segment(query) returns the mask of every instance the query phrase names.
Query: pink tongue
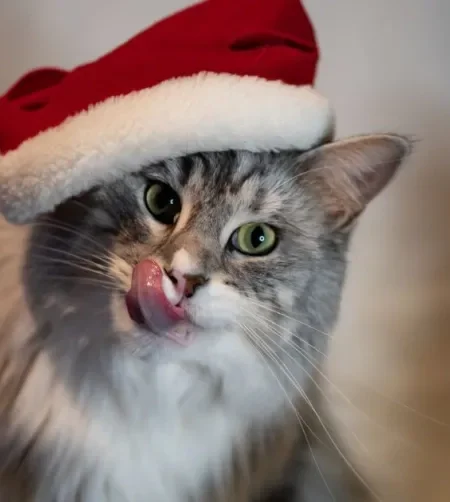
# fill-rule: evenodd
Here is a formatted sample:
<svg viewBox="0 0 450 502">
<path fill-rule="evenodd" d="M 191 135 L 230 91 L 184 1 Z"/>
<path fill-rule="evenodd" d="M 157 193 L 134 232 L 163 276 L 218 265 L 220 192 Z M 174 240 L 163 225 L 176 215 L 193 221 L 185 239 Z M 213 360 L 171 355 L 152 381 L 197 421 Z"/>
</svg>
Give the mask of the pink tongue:
<svg viewBox="0 0 450 502">
<path fill-rule="evenodd" d="M 181 343 L 188 343 L 188 333 L 187 326 L 181 322 L 184 318 L 184 310 L 180 307 L 173 305 L 167 298 L 162 286 L 163 272 L 158 264 L 153 260 L 144 260 L 135 266 L 133 273 L 131 288 L 127 295 L 126 300 L 130 314 L 134 319 L 143 323 L 155 334 L 163 334 Z"/>
</svg>

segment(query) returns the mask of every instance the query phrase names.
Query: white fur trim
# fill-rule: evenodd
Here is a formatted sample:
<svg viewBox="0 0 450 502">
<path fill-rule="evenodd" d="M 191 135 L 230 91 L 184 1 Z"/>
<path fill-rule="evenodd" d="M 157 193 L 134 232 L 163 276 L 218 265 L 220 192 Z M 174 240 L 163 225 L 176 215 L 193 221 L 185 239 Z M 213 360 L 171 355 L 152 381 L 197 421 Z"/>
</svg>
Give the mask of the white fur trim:
<svg viewBox="0 0 450 502">
<path fill-rule="evenodd" d="M 20 223 L 32 220 L 36 215 L 50 211 L 61 202 L 98 184 L 111 181 L 124 174 L 138 170 L 144 165 L 170 157 L 203 151 L 214 151 L 230 149 L 265 150 L 292 149 L 306 150 L 319 143 L 334 130 L 334 116 L 327 101 L 309 86 L 298 87 L 254 77 L 242 77 L 226 74 L 201 73 L 195 76 L 170 80 L 152 88 L 109 99 L 22 143 L 19 147 L 0 158 L 0 210 L 10 221 Z"/>
</svg>

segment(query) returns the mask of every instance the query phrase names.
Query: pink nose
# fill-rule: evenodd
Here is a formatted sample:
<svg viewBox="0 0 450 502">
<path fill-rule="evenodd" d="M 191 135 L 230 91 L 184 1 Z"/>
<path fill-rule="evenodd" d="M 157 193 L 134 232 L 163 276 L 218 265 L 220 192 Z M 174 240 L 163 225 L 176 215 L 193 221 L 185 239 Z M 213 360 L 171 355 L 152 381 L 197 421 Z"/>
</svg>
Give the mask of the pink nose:
<svg viewBox="0 0 450 502">
<path fill-rule="evenodd" d="M 183 296 L 187 298 L 191 298 L 194 294 L 198 288 L 206 283 L 206 279 L 200 275 L 196 275 L 184 274 L 175 269 L 170 270 L 165 271 L 168 276 L 171 280 L 178 293 Z"/>
</svg>

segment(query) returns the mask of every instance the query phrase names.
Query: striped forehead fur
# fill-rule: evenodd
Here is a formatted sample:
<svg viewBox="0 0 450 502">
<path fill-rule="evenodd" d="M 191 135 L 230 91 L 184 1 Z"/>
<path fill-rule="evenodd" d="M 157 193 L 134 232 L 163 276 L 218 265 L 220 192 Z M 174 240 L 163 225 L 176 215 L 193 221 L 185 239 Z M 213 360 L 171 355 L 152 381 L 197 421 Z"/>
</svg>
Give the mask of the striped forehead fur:
<svg viewBox="0 0 450 502">
<path fill-rule="evenodd" d="M 156 177 L 169 183 L 182 194 L 187 185 L 190 192 L 196 195 L 195 200 L 190 201 L 194 207 L 203 207 L 208 200 L 226 196 L 228 200 L 232 199 L 236 210 L 240 209 L 259 213 L 263 216 L 275 213 L 291 205 L 291 196 L 297 205 L 300 201 L 306 206 L 312 203 L 309 193 L 305 192 L 301 198 L 292 196 L 299 193 L 299 170 L 298 159 L 302 152 L 293 151 L 279 152 L 261 152 L 257 153 L 231 150 L 223 152 L 202 153 L 168 160 L 161 165 L 162 174 L 156 174 L 153 165 L 142 172 L 152 178 Z"/>
</svg>

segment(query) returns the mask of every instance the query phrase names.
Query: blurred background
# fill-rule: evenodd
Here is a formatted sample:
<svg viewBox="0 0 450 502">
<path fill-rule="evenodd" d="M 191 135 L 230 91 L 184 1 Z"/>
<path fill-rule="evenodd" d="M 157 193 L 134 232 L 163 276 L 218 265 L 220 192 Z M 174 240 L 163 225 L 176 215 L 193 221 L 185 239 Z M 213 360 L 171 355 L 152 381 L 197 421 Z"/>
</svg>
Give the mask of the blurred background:
<svg viewBox="0 0 450 502">
<path fill-rule="evenodd" d="M 331 384 L 325 381 L 336 428 L 344 443 L 350 462 L 358 468 L 383 501 L 450 501 L 450 480 L 447 472 L 450 455 L 450 295 L 450 15 L 450 1 L 443 0 L 304 0 L 305 4 L 315 26 L 322 52 L 316 87 L 333 101 L 337 114 L 339 136 L 372 131 L 389 131 L 410 134 L 419 140 L 414 154 L 396 182 L 371 205 L 356 233 L 350 257 L 352 264 L 344 296 L 341 319 L 336 330 L 327 369 Z M 191 0 L 13 0 L 0 2 L 0 95 L 24 72 L 39 65 L 70 68 L 103 54 L 161 17 L 190 4 Z"/>
</svg>

